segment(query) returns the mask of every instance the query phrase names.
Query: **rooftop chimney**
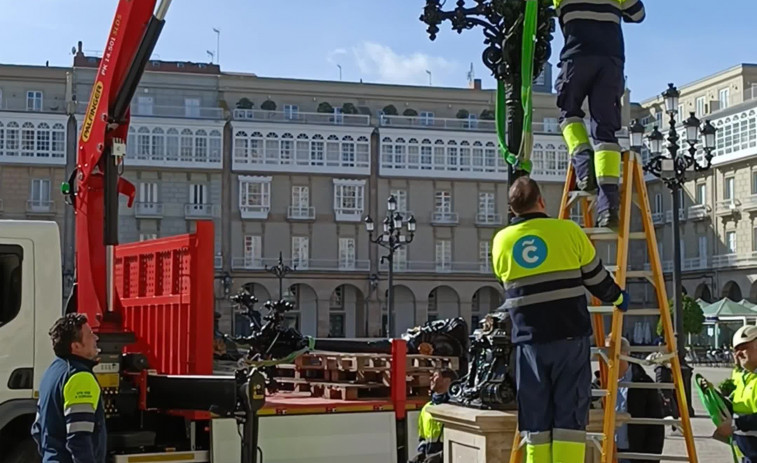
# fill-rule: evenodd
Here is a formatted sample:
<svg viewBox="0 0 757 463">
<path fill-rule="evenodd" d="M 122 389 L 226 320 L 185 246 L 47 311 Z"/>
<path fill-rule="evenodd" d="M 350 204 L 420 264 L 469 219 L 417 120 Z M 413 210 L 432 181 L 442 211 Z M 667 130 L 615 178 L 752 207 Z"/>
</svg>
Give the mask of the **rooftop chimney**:
<svg viewBox="0 0 757 463">
<path fill-rule="evenodd" d="M 476 90 L 481 90 L 482 88 L 482 80 L 480 79 L 474 79 L 473 84 L 473 89 Z"/>
</svg>

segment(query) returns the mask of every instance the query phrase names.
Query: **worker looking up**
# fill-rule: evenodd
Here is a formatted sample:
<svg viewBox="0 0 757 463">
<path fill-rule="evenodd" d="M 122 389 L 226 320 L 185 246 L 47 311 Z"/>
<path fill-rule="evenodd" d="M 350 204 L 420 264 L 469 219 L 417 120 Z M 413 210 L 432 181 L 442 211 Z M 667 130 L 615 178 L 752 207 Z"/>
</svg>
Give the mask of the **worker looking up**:
<svg viewBox="0 0 757 463">
<path fill-rule="evenodd" d="M 36 442 L 43 463 L 106 463 L 106 436 L 104 408 L 100 396 L 100 387 L 92 371 L 99 353 L 97 345 L 98 338 L 89 326 L 85 314 L 71 313 L 57 320 L 49 332 L 56 358 L 44 373 L 41 381 L 36 419 L 32 427 L 32 436 Z"/>
<path fill-rule="evenodd" d="M 416 463 L 442 463 L 443 459 L 442 453 L 443 449 L 442 435 L 443 425 L 434 419 L 429 412 L 429 408 L 449 401 L 449 390 L 452 382 L 457 379 L 457 374 L 452 370 L 447 368 L 434 371 L 430 379 L 431 399 L 422 409 L 418 421 L 418 429 L 419 441 L 418 450 L 419 454 L 413 461 Z"/>
<path fill-rule="evenodd" d="M 628 296 L 613 280 L 598 257 L 590 240 L 574 221 L 549 218 L 545 212 L 545 202 L 535 181 L 527 177 L 519 177 L 509 190 L 509 203 L 515 217 L 509 226 L 499 231 L 493 239 L 492 258 L 494 272 L 505 288 L 506 301 L 502 308 L 508 309 L 513 325 L 512 340 L 516 346 L 516 374 L 519 430 L 526 442 L 527 463 L 583 463 L 585 450 L 585 431 L 591 395 L 590 337 L 592 330 L 585 289 L 600 299 L 625 311 L 628 306 Z"/>
<path fill-rule="evenodd" d="M 560 72 L 556 81 L 557 103 L 560 110 L 560 125 L 577 177 L 577 187 L 584 191 L 595 191 L 599 182 L 599 191 L 596 209 L 598 226 L 616 228 L 618 223 L 619 187 L 621 156 L 616 134 L 621 128 L 621 99 L 625 89 L 624 65 L 625 59 L 623 34 L 620 22 L 641 23 L 645 17 L 645 9 L 641 0 L 554 0 L 564 38 L 564 45 L 560 57 Z M 587 97 L 592 121 L 592 137 L 597 146 L 591 146 L 584 122 L 583 102 Z"/>
<path fill-rule="evenodd" d="M 737 365 L 731 375 L 736 387 L 731 397 L 733 416 L 733 420 L 724 422 L 717 427 L 716 434 L 723 437 L 733 437 L 743 457 L 743 463 L 757 463 L 757 326 L 751 325 L 746 325 L 737 330 L 733 338 L 734 357 Z"/>
</svg>

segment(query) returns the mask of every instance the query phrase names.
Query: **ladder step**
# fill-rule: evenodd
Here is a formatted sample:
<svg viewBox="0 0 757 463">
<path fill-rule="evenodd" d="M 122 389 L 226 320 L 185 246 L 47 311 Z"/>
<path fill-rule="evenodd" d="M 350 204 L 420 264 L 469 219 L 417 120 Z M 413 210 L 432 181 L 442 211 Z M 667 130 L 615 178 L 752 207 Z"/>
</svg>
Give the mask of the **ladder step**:
<svg viewBox="0 0 757 463">
<path fill-rule="evenodd" d="M 587 431 L 586 436 L 587 441 L 591 440 L 596 441 L 601 441 L 605 439 L 605 437 L 604 433 L 598 432 L 588 432 Z"/>
<path fill-rule="evenodd" d="M 672 383 L 662 383 L 652 382 L 648 383 L 644 382 L 620 382 L 618 387 L 626 387 L 632 389 L 665 389 L 674 390 L 676 386 Z"/>
<path fill-rule="evenodd" d="M 646 353 L 654 353 L 658 352 L 663 354 L 670 353 L 666 349 L 665 345 L 660 346 L 631 346 L 631 352 Z"/>
<path fill-rule="evenodd" d="M 690 461 L 688 456 L 659 455 L 655 454 L 623 452 L 617 452 L 617 460 L 623 459 L 630 460 L 642 460 L 665 461 L 681 461 L 686 462 Z"/>
<path fill-rule="evenodd" d="M 624 313 L 624 316 L 651 316 L 660 315 L 660 309 L 643 308 L 641 309 L 630 309 Z M 603 314 L 612 315 L 615 309 L 616 310 L 614 306 L 589 306 L 588 309 L 590 313 L 595 314 Z"/>
<path fill-rule="evenodd" d="M 670 425 L 681 426 L 682 424 L 681 419 L 665 418 L 630 418 L 625 422 L 629 424 L 648 425 Z"/>
<path fill-rule="evenodd" d="M 608 395 L 608 390 L 604 389 L 593 389 L 592 388 L 591 393 L 592 398 L 598 398 L 607 397 Z"/>
<path fill-rule="evenodd" d="M 617 241 L 618 237 L 618 232 L 606 227 L 594 227 L 590 228 L 584 228 L 583 230 L 588 236 L 591 240 L 602 240 Z M 640 240 L 646 240 L 646 236 L 644 232 L 629 232 L 629 239 Z"/>
</svg>

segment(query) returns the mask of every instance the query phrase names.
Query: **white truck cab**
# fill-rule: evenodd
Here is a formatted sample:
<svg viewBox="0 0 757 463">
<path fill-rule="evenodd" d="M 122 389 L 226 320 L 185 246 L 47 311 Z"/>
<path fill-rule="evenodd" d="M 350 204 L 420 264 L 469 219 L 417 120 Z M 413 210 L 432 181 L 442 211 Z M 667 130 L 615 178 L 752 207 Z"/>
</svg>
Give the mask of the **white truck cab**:
<svg viewBox="0 0 757 463">
<path fill-rule="evenodd" d="M 36 399 L 41 378 L 54 356 L 47 332 L 62 312 L 62 282 L 60 237 L 58 224 L 48 221 L 26 221 L 0 220 L 0 463 L 14 463 L 24 461 L 35 461 L 36 451 L 30 436 L 30 429 L 36 413 Z"/>
</svg>

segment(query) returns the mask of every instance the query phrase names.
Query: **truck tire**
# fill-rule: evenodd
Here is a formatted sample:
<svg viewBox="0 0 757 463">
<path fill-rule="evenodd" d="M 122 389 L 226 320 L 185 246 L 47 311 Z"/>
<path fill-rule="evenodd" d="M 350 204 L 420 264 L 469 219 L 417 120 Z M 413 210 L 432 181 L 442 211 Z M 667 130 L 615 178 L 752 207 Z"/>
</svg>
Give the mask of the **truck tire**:
<svg viewBox="0 0 757 463">
<path fill-rule="evenodd" d="M 2 463 L 41 463 L 41 458 L 38 452 L 36 444 L 33 439 L 29 437 L 18 444 L 10 453 Z"/>
</svg>

